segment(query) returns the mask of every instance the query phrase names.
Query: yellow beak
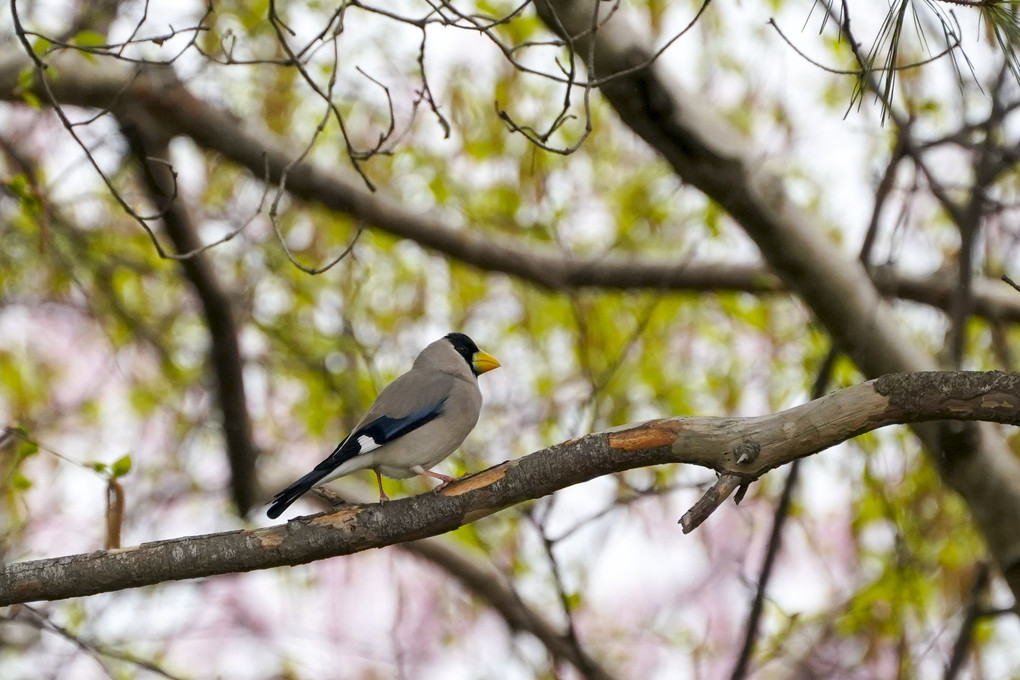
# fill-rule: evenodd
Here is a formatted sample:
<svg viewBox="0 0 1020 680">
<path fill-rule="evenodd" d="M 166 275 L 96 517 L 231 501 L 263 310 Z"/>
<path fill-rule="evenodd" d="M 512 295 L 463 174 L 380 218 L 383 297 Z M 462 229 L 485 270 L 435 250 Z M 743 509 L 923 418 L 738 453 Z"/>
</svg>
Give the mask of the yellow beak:
<svg viewBox="0 0 1020 680">
<path fill-rule="evenodd" d="M 501 366 L 500 362 L 493 356 L 483 351 L 480 350 L 473 355 L 472 363 L 477 373 L 480 374 L 490 371 Z"/>
</svg>

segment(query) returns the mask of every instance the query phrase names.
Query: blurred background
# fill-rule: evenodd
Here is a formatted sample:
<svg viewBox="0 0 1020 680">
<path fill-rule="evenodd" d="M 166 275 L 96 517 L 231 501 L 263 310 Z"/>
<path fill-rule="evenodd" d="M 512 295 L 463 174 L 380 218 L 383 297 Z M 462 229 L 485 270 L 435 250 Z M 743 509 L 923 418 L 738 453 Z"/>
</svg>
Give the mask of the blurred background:
<svg viewBox="0 0 1020 680">
<path fill-rule="evenodd" d="M 821 371 L 824 392 L 870 378 L 833 349 L 831 332 L 783 282 L 720 199 L 678 174 L 584 80 L 588 72 L 529 3 L 287 3 L 34 0 L 0 9 L 0 423 L 12 428 L 0 451 L 2 557 L 5 563 L 100 550 L 118 529 L 120 545 L 269 524 L 264 503 L 329 453 L 377 395 L 425 345 L 450 331 L 464 331 L 504 366 L 479 380 L 485 403 L 477 429 L 437 471 L 457 476 L 610 426 L 669 416 L 751 416 L 807 402 Z M 1009 589 L 998 578 L 966 500 L 947 489 L 910 430 L 889 427 L 804 460 L 795 487 L 783 469 L 769 474 L 687 536 L 676 521 L 716 478 L 708 469 L 674 466 L 635 470 L 572 487 L 430 540 L 288 568 L 0 609 L 0 677 L 7 679 L 615 678 L 1020 677 L 1020 634 Z M 782 179 L 781 189 L 841 259 L 864 258 L 912 352 L 953 368 L 1014 370 L 1020 296 L 997 277 L 1018 274 L 1016 77 L 1012 5 L 927 2 L 706 3 L 653 1 L 614 5 L 613 17 L 660 54 L 655 65 L 693 110 L 740 136 L 743 164 Z M 473 573 L 516 600 L 531 625 L 552 627 L 557 644 L 514 622 L 466 582 Z M 334 483 L 339 494 L 371 499 L 375 477 L 366 471 Z M 36 85 L 24 42 L 48 64 L 49 91 Z M 421 493 L 433 480 L 386 481 L 391 497 Z M 322 510 L 311 497 L 295 504 L 288 517 Z M 782 539 L 769 574 L 762 574 L 772 535 Z M 274 168 L 274 153 L 301 164 Z M 748 617 L 760 589 L 760 619 Z"/>
</svg>

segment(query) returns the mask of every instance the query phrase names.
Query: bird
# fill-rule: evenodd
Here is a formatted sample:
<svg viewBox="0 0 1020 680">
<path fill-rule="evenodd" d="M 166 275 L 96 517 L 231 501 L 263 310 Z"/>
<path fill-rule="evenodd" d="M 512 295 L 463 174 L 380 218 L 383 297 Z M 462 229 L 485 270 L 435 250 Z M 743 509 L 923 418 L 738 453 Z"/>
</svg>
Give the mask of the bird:
<svg viewBox="0 0 1020 680">
<path fill-rule="evenodd" d="M 454 478 L 429 470 L 458 448 L 477 423 L 483 401 L 476 377 L 502 365 L 495 357 L 481 350 L 469 336 L 459 332 L 452 332 L 425 347 L 414 360 L 412 368 L 385 387 L 351 433 L 339 443 L 332 453 L 308 473 L 277 494 L 266 513 L 274 520 L 298 498 L 315 486 L 359 470 L 372 469 L 376 475 L 381 502 L 388 500 L 382 486 L 381 475 L 401 479 L 423 474 L 443 481 L 443 487 Z"/>
</svg>

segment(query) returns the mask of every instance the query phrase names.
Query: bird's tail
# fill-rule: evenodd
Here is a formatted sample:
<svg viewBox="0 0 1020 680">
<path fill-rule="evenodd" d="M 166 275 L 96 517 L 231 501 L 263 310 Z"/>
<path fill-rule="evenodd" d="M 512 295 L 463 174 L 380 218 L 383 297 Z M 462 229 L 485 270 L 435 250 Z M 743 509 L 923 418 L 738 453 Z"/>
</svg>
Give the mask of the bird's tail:
<svg viewBox="0 0 1020 680">
<path fill-rule="evenodd" d="M 288 507 L 302 495 L 318 484 L 324 478 L 329 474 L 330 470 L 316 468 L 277 494 L 267 512 L 268 518 L 277 519 L 283 512 Z"/>
<path fill-rule="evenodd" d="M 298 498 L 326 478 L 334 478 L 337 470 L 342 464 L 357 456 L 361 451 L 360 441 L 352 434 L 339 443 L 331 454 L 317 465 L 313 470 L 290 485 L 275 496 L 270 507 L 267 511 L 268 518 L 275 519 L 290 505 Z"/>
</svg>

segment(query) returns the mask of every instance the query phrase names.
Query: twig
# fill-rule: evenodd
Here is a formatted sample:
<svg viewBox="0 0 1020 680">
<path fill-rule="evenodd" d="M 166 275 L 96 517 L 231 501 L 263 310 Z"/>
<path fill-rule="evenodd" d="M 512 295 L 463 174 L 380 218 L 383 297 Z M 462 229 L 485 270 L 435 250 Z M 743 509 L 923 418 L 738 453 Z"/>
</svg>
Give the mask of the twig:
<svg viewBox="0 0 1020 680">
<path fill-rule="evenodd" d="M 80 637 L 67 628 L 52 621 L 40 610 L 29 605 L 21 605 L 9 619 L 29 625 L 39 630 L 56 634 L 70 642 L 83 651 L 92 655 L 95 660 L 111 678 L 120 677 L 109 670 L 99 657 L 102 657 L 131 664 L 169 680 L 180 680 L 179 676 L 173 675 L 150 661 L 139 658 L 129 653 L 106 648 Z"/>
<path fill-rule="evenodd" d="M 731 675 L 731 680 L 740 680 L 746 676 L 751 657 L 756 641 L 767 588 L 781 545 L 783 528 L 787 519 L 799 477 L 801 460 L 791 464 L 790 470 L 785 480 L 780 500 L 775 512 L 765 557 L 762 565 L 745 629 L 744 641 Z"/>
<path fill-rule="evenodd" d="M 115 549 L 121 547 L 121 540 L 125 503 L 123 487 L 115 477 L 111 475 L 107 487 L 106 528 L 105 549 Z"/>
<path fill-rule="evenodd" d="M 287 33 L 293 35 L 293 31 L 287 27 L 277 10 L 275 0 L 269 0 L 269 21 L 275 32 L 279 44 L 291 59 L 294 66 L 311 89 L 326 103 L 327 109 L 336 121 L 346 148 L 349 159 L 369 190 L 374 191 L 375 187 L 362 167 L 361 162 L 380 152 L 382 145 L 389 135 L 381 135 L 379 141 L 375 147 L 366 151 L 357 150 L 352 143 L 344 117 L 333 100 L 333 91 L 336 81 L 336 73 L 339 66 L 339 57 L 336 44 L 338 33 L 334 33 L 332 41 L 334 49 L 333 66 L 327 87 L 324 91 L 303 64 L 303 57 L 291 47 L 287 38 Z M 326 27 L 309 45 L 323 38 L 330 25 L 337 21 L 342 28 L 343 14 L 348 5 L 341 5 Z"/>
<path fill-rule="evenodd" d="M 783 530 L 788 517 L 799 478 L 801 459 L 792 463 L 775 513 L 767 547 L 745 628 L 744 641 L 731 675 L 731 680 L 742 680 L 746 675 L 760 627 L 760 621 L 764 607 L 765 595 L 781 545 Z M 823 395 L 830 379 L 835 362 L 839 355 L 834 346 L 828 352 L 820 367 L 811 391 L 812 399 L 818 399 Z M 866 260 L 874 241 L 874 231 L 877 227 L 877 220 L 873 216 L 869 230 L 861 249 L 861 258 Z M 875 215 L 881 207 L 876 204 Z"/>
<path fill-rule="evenodd" d="M 550 566 L 556 591 L 566 623 L 566 633 L 560 637 L 571 651 L 572 658 L 587 661 L 591 659 L 584 650 L 578 635 L 573 613 L 574 607 L 571 603 L 571 598 L 566 589 L 560 565 L 553 552 L 556 541 L 548 536 L 545 527 L 545 520 L 548 515 L 547 511 L 540 520 L 533 512 L 525 515 L 535 528 L 542 540 L 545 553 Z M 602 676 L 599 666 L 585 667 L 575 664 L 584 676 L 589 678 Z M 550 508 L 556 497 L 552 497 L 547 508 Z"/>
<path fill-rule="evenodd" d="M 978 565 L 971 588 L 963 621 L 960 626 L 960 630 L 953 648 L 952 655 L 944 675 L 944 680 L 954 680 L 962 669 L 973 638 L 973 630 L 981 617 L 982 609 L 980 603 L 986 593 L 990 580 L 989 565 L 983 562 Z"/>
<path fill-rule="evenodd" d="M 716 481 L 704 494 L 679 520 L 684 534 L 690 533 L 699 526 L 739 487 L 746 483 L 747 479 L 743 476 L 731 473 L 722 473 Z"/>
<path fill-rule="evenodd" d="M 800 57 L 820 70 L 836 75 L 861 75 L 863 66 L 856 69 L 841 69 L 828 66 L 812 58 L 802 51 L 779 27 L 774 18 L 770 18 L 767 23 L 771 26 L 785 43 Z M 955 41 L 940 52 L 918 61 L 912 63 L 899 65 L 891 65 L 871 68 L 870 72 L 889 72 L 911 70 L 927 65 L 945 56 L 960 46 L 960 40 L 959 36 L 954 36 Z"/>
</svg>

